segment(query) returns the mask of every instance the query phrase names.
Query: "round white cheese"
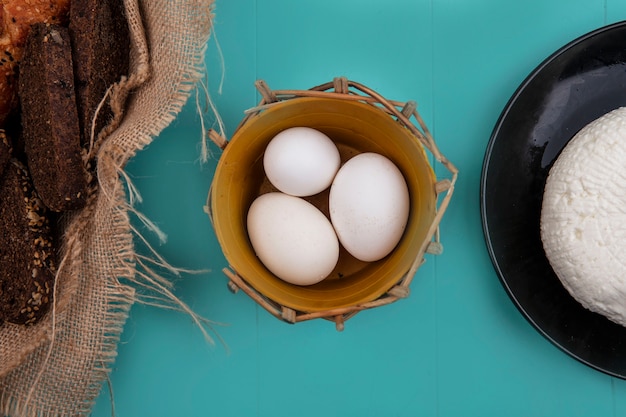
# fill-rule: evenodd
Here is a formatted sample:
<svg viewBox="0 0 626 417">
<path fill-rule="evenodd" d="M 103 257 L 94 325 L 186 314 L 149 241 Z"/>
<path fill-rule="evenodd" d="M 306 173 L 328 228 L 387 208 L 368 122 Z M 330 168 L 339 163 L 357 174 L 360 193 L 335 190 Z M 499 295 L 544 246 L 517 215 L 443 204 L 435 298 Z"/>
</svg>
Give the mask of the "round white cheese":
<svg viewBox="0 0 626 417">
<path fill-rule="evenodd" d="M 541 237 L 546 255 L 554 271 L 568 292 L 585 308 L 600 314 L 621 325 L 626 327 L 626 106 L 610 112 L 590 123 L 572 138 L 555 162 L 549 173 L 545 187 L 541 215 Z"/>
</svg>

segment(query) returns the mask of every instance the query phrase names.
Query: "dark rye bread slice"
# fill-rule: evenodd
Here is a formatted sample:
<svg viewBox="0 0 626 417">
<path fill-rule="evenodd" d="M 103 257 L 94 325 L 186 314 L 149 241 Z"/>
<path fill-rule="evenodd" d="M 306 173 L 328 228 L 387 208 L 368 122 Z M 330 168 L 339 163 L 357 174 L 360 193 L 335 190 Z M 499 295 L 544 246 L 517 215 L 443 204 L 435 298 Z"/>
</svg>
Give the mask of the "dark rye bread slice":
<svg viewBox="0 0 626 417">
<path fill-rule="evenodd" d="M 18 90 L 21 106 L 22 135 L 29 169 L 35 188 L 46 206 L 53 211 L 61 211 L 78 209 L 85 206 L 88 182 L 81 154 L 80 133 L 75 94 L 70 40 L 67 28 L 55 25 L 35 24 L 31 28 L 25 48 L 24 57 L 20 65 L 19 84 Z"/>
<path fill-rule="evenodd" d="M 35 191 L 25 166 L 13 158 L 8 164 L 0 181 L 0 323 L 4 321 L 19 324 L 33 324 L 49 311 L 55 274 L 55 255 L 48 213 Z"/>
<path fill-rule="evenodd" d="M 70 8 L 69 32 L 72 44 L 74 71 L 81 136 L 83 147 L 90 142 L 94 115 L 109 87 L 120 80 L 123 75 L 127 75 L 129 70 L 129 52 L 130 38 L 123 0 L 72 0 Z M 94 130 L 94 138 L 109 123 L 113 112 L 106 101 L 98 112 Z"/>
</svg>

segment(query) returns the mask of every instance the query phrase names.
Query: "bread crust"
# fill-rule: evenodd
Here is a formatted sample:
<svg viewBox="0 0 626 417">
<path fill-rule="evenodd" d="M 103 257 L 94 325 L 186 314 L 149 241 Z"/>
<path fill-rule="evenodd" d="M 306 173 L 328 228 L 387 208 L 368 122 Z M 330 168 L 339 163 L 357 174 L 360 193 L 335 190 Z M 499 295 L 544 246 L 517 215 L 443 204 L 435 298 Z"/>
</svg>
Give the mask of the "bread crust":
<svg viewBox="0 0 626 417">
<path fill-rule="evenodd" d="M 33 324 L 46 314 L 52 300 L 56 263 L 49 213 L 41 202 L 35 191 L 25 166 L 13 158 L 9 163 L 0 182 L 0 324 L 4 321 L 16 324 Z"/>
<path fill-rule="evenodd" d="M 18 64 L 22 59 L 26 40 L 32 24 L 39 23 L 59 24 L 63 25 L 67 24 L 70 6 L 70 0 L 0 0 L 0 127 L 4 125 L 9 116 L 16 111 L 18 104 L 17 88 Z"/>
<path fill-rule="evenodd" d="M 5 168 L 9 161 L 11 157 L 12 153 L 12 148 L 11 143 L 9 139 L 4 130 L 0 129 L 0 177 L 1 179 Z"/>
<path fill-rule="evenodd" d="M 68 27 L 72 45 L 72 52 L 79 119 L 81 130 L 82 144 L 87 147 L 91 139 L 92 123 L 96 112 L 109 87 L 120 80 L 122 76 L 128 74 L 129 66 L 129 55 L 130 35 L 124 7 L 123 0 L 81 0 L 72 2 Z M 95 136 L 107 125 L 112 117 L 112 111 L 106 102 L 99 110 L 93 129 Z"/>
<path fill-rule="evenodd" d="M 26 53 L 21 64 L 21 75 L 19 85 L 19 92 L 21 103 L 21 118 L 26 157 L 35 188 L 46 206 L 53 211 L 75 210 L 83 207 L 86 202 L 88 181 L 81 153 L 80 136 L 73 75 L 70 40 L 67 28 L 61 26 L 38 23 L 32 26 L 25 49 Z"/>
</svg>

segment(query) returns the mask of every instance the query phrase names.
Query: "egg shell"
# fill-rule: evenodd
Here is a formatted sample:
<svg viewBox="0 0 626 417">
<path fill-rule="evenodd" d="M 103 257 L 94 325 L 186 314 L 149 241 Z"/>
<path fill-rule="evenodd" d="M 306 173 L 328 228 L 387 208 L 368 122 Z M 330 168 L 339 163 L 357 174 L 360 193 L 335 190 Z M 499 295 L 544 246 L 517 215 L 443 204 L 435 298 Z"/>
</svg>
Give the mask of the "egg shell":
<svg viewBox="0 0 626 417">
<path fill-rule="evenodd" d="M 410 207 L 408 186 L 402 174 L 392 161 L 380 154 L 369 152 L 357 155 L 346 162 L 339 170 L 331 186 L 329 198 L 330 218 L 340 242 L 351 255 L 362 261 L 370 262 L 379 260 L 391 253 L 401 239 L 407 224 Z"/>
<path fill-rule="evenodd" d="M 310 196 L 318 193 L 329 187 L 341 164 L 339 151 L 331 139 L 323 133 L 315 129 L 306 127 L 293 127 L 284 130 L 277 134 L 269 143 L 265 150 L 263 161 L 265 173 L 270 182 L 280 191 L 295 196 Z"/>
<path fill-rule="evenodd" d="M 258 258 L 274 275 L 287 282 L 298 285 L 311 285 L 320 282 L 332 272 L 338 262 L 339 254 L 339 245 L 337 237 L 330 222 L 323 213 L 310 203 L 300 198 L 277 192 L 272 192 L 257 197 L 250 207 L 247 217 L 247 225 L 249 238 Z"/>
</svg>

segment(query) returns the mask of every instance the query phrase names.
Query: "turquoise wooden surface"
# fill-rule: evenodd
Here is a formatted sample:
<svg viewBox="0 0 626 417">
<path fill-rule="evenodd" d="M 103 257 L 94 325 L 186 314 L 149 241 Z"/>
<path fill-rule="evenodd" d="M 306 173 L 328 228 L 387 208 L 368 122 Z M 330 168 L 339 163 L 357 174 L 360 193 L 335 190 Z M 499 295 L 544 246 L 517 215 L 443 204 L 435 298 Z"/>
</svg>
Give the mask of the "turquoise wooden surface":
<svg viewBox="0 0 626 417">
<path fill-rule="evenodd" d="M 160 253 L 175 266 L 211 271 L 177 278 L 175 293 L 205 317 L 215 320 L 216 345 L 208 345 L 186 315 L 139 305 L 132 308 L 111 377 L 116 416 L 130 416 L 402 416 L 626 416 L 626 382 L 587 368 L 552 345 L 530 326 L 512 304 L 500 284 L 485 250 L 479 214 L 479 181 L 484 152 L 493 127 L 504 105 L 525 76 L 554 50 L 590 30 L 626 18 L 626 3 L 618 0 L 389 0 L 216 0 L 215 33 L 207 52 L 208 87 L 230 135 L 247 109 L 259 102 L 253 81 L 264 78 L 272 88 L 305 89 L 342 75 L 370 86 L 391 99 L 416 101 L 442 152 L 461 170 L 454 198 L 440 229 L 445 252 L 429 259 L 418 272 L 408 299 L 354 316 L 341 334 L 326 320 L 289 325 L 271 316 L 242 293 L 230 294 L 220 269 L 227 266 L 203 208 L 220 151 L 212 146 L 213 157 L 206 165 L 199 162 L 200 121 L 192 101 L 158 139 L 132 161 L 128 168 L 144 199 L 138 207 L 169 236 L 164 245 L 151 238 Z M 92 414 L 97 417 L 112 415 L 109 389 L 105 386 Z M 225 67 L 222 93 L 217 92 L 222 74 L 217 43 L 221 49 Z"/>
</svg>

